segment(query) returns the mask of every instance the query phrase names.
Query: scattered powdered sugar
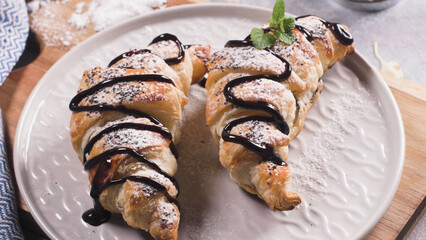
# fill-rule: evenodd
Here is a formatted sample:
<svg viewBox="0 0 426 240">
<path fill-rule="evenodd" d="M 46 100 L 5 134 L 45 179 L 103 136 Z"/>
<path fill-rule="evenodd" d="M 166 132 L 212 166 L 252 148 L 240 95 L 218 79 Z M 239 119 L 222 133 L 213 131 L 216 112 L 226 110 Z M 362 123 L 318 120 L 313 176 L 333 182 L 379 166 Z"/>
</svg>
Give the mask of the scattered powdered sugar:
<svg viewBox="0 0 426 240">
<path fill-rule="evenodd" d="M 237 135 L 241 136 L 256 144 L 257 145 L 264 146 L 267 144 L 275 145 L 274 142 L 277 142 L 286 137 L 284 134 L 279 131 L 273 123 L 255 120 L 251 120 L 243 123 L 235 127 L 234 128 L 231 133 L 233 134 L 237 133 Z"/>
<path fill-rule="evenodd" d="M 79 6 L 73 14 L 75 16 L 68 22 L 72 25 L 77 26 L 77 24 L 81 22 L 80 19 L 89 19 L 83 27 L 90 23 L 94 24 L 95 31 L 100 31 L 106 28 L 115 24 L 121 20 L 125 20 L 134 16 L 144 14 L 151 11 L 155 8 L 158 8 L 164 5 L 166 1 L 164 0 L 92 0 L 90 3 L 86 12 L 82 12 L 82 6 Z"/>
<path fill-rule="evenodd" d="M 281 73 L 283 68 L 285 70 L 285 64 L 279 59 L 272 54 L 264 50 L 258 50 L 250 45 L 246 47 L 227 48 L 222 49 L 214 53 L 211 58 L 210 62 L 211 68 L 210 66 L 209 72 L 216 70 L 222 71 L 226 68 L 231 69 L 249 69 L 255 71 L 272 71 L 276 73 Z"/>
<path fill-rule="evenodd" d="M 232 93 L 238 98 L 243 99 L 250 101 L 263 101 L 275 104 L 279 106 L 280 103 L 282 103 L 283 93 L 287 89 L 284 85 L 278 82 L 271 80 L 262 78 L 252 81 L 238 85 L 232 89 Z"/>
<path fill-rule="evenodd" d="M 156 9 L 164 7 L 167 0 L 80 0 L 76 1 L 64 0 L 59 1 L 47 0 L 34 0 L 27 3 L 28 9 L 31 12 L 30 17 L 31 27 L 42 39 L 47 46 L 65 47 L 74 45 L 90 36 L 95 32 L 100 31 L 130 18 L 150 12 Z"/>
<path fill-rule="evenodd" d="M 317 18 L 313 16 L 311 17 L 307 17 L 301 18 L 296 21 L 297 24 L 300 25 L 309 31 L 312 36 L 312 37 L 317 38 L 323 39 L 325 34 L 327 30 L 326 26 L 318 19 L 314 20 L 311 20 Z"/>
<path fill-rule="evenodd" d="M 327 185 L 326 181 L 336 179 L 336 164 L 345 159 L 342 149 L 350 138 L 357 130 L 355 123 L 361 119 L 364 115 L 371 114 L 372 108 L 367 106 L 377 106 L 377 101 L 365 88 L 361 88 L 353 92 L 349 92 L 331 101 L 328 105 L 327 109 L 329 113 L 326 123 L 315 132 L 309 145 L 304 150 L 302 147 L 302 155 L 296 159 L 289 159 L 289 164 L 292 170 L 292 188 L 304 193 L 310 197 L 319 196 L 326 193 Z"/>
</svg>

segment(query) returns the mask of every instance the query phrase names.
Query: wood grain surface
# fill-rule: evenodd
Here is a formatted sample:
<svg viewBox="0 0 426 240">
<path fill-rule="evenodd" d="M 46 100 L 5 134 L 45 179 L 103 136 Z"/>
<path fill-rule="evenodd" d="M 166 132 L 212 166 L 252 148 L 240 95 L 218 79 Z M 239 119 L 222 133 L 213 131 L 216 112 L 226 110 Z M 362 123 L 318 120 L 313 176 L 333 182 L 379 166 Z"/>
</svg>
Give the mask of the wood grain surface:
<svg viewBox="0 0 426 240">
<path fill-rule="evenodd" d="M 395 78 L 385 73 L 381 73 L 390 87 L 400 109 L 404 124 L 406 140 L 406 145 L 405 162 L 401 180 L 397 192 L 388 209 L 381 220 L 369 234 L 366 239 L 395 239 L 414 213 L 426 195 L 426 130 L 425 126 L 426 120 L 426 86 L 412 82 L 408 80 Z M 0 88 L 0 105 L 3 115 L 8 146 L 9 158 L 13 167 L 12 148 L 16 129 L 20 114 L 28 97 L 32 90 L 43 75 L 52 65 L 68 51 L 68 49 L 52 47 L 42 47 L 40 55 L 35 61 L 24 67 L 13 71 Z M 185 1 L 173 0 L 169 5 L 176 5 L 195 1 L 183 0 Z M 20 205 L 24 213 L 27 209 L 24 202 L 21 201 Z M 27 220 L 29 214 L 23 214 Z M 422 208 L 420 212 L 425 212 Z"/>
</svg>

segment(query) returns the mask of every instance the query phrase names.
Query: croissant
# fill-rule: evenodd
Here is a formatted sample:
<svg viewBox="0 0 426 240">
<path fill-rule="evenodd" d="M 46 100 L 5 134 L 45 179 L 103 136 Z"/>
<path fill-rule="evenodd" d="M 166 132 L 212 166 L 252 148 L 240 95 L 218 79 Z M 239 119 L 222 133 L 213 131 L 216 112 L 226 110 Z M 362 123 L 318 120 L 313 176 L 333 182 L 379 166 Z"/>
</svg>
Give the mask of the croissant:
<svg viewBox="0 0 426 240">
<path fill-rule="evenodd" d="M 300 196 L 289 190 L 291 173 L 286 161 L 288 157 L 288 146 L 291 140 L 295 138 L 302 129 L 307 112 L 316 102 L 323 86 L 322 76 L 325 71 L 346 55 L 354 51 L 353 39 L 346 26 L 329 22 L 314 16 L 303 16 L 296 19 L 296 26 L 292 31 L 295 37 L 294 44 L 288 45 L 277 41 L 272 47 L 261 50 L 256 49 L 248 38 L 244 41 L 232 40 L 227 43 L 224 48 L 214 53 L 208 62 L 208 75 L 206 86 L 208 92 L 206 108 L 206 121 L 220 149 L 219 154 L 221 163 L 229 172 L 231 179 L 248 192 L 257 195 L 267 203 L 272 210 L 291 210 L 301 202 Z"/>
<path fill-rule="evenodd" d="M 163 34 L 153 40 L 148 49 L 134 50 L 124 53 L 112 60 L 107 67 L 97 67 L 84 72 L 76 97 L 71 100 L 70 108 L 73 112 L 70 123 L 70 132 L 73 146 L 88 173 L 91 186 L 90 194 L 94 202 L 94 207 L 83 214 L 83 219 L 90 224 L 97 226 L 109 220 L 110 212 L 121 213 L 125 221 L 132 227 L 148 231 L 156 239 L 177 239 L 180 214 L 176 199 L 179 191 L 178 183 L 173 176 L 177 170 L 177 153 L 173 143 L 179 140 L 178 124 L 182 117 L 182 108 L 188 101 L 187 94 L 191 83 L 200 81 L 206 70 L 205 62 L 210 50 L 210 46 L 192 45 L 182 45 L 175 35 Z"/>
</svg>

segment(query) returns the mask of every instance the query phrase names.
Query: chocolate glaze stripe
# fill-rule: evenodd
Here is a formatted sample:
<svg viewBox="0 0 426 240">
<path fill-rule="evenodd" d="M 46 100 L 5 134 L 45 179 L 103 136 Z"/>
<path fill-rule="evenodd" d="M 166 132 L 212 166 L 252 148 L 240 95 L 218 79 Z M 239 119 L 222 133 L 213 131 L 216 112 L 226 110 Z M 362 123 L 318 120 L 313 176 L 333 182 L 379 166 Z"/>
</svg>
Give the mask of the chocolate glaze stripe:
<svg viewBox="0 0 426 240">
<path fill-rule="evenodd" d="M 135 182 L 144 183 L 150 186 L 151 186 L 164 194 L 168 201 L 175 204 L 179 207 L 180 206 L 176 199 L 170 196 L 168 192 L 166 187 L 152 179 L 148 177 L 140 176 L 128 176 L 120 179 L 110 180 L 107 181 L 101 185 L 95 190 L 92 192 L 91 190 L 91 196 L 94 197 L 99 198 L 100 194 L 106 189 L 111 186 L 124 183 L 128 180 Z"/>
<path fill-rule="evenodd" d="M 153 39 L 151 43 L 149 45 L 162 41 L 172 41 L 176 43 L 179 50 L 179 54 L 178 56 L 174 58 L 168 58 L 163 60 L 169 65 L 172 65 L 180 63 L 184 58 L 185 56 L 184 46 L 176 36 L 168 33 L 163 33 L 165 34 L 162 34 Z"/>
<path fill-rule="evenodd" d="M 93 147 L 95 143 L 105 135 L 109 133 L 123 129 L 128 129 L 145 130 L 159 133 L 171 141 L 170 144 L 170 148 L 172 152 L 176 159 L 178 158 L 177 152 L 171 149 L 175 149 L 172 140 L 172 136 L 170 132 L 169 132 L 167 128 L 160 126 L 137 123 L 123 122 L 125 123 L 120 123 L 116 124 L 104 129 L 101 131 L 96 135 L 90 139 L 90 140 L 85 147 L 83 153 L 83 163 L 86 163 L 87 159 L 87 154 L 89 154 Z"/>
<path fill-rule="evenodd" d="M 121 60 L 122 59 L 136 55 L 140 54 L 151 53 L 152 53 L 152 51 L 148 49 L 143 49 L 139 50 L 131 50 L 120 55 L 113 59 L 108 65 L 108 67 L 110 67 L 114 64 Z"/>
<path fill-rule="evenodd" d="M 167 33 L 165 33 L 160 35 L 153 39 L 151 43 L 149 45 L 162 41 L 166 41 L 170 40 L 176 43 L 179 50 L 179 53 L 177 57 L 173 58 L 169 58 L 163 59 L 168 65 L 173 65 L 178 64 L 183 60 L 185 56 L 185 51 L 183 51 L 193 45 L 183 45 L 178 38 L 174 35 Z M 152 53 L 152 51 L 148 49 L 143 49 L 139 50 L 132 50 L 124 53 L 114 58 L 108 65 L 108 67 L 111 67 L 112 65 L 125 58 L 140 54 L 151 53 Z"/>
<path fill-rule="evenodd" d="M 277 108 L 273 105 L 264 101 L 252 102 L 248 102 L 238 98 L 233 94 L 232 89 L 237 86 L 248 82 L 260 79 L 267 79 L 279 82 L 282 82 L 290 77 L 292 70 L 289 62 L 269 49 L 263 49 L 272 54 L 286 64 L 286 68 L 280 75 L 269 75 L 263 74 L 250 76 L 246 76 L 234 79 L 226 84 L 223 91 L 227 101 L 244 108 L 259 110 L 264 110 L 273 116 L 269 117 L 255 116 L 240 118 L 230 122 L 225 127 L 222 132 L 222 137 L 224 140 L 240 144 L 260 155 L 263 157 L 263 161 L 270 161 L 280 165 L 287 165 L 285 161 L 274 151 L 273 147 L 269 145 L 261 146 L 243 137 L 231 134 L 232 128 L 244 122 L 257 120 L 260 121 L 264 121 L 274 123 L 280 131 L 287 135 L 289 134 L 289 127 L 285 120 Z M 231 40 L 226 43 L 224 47 L 238 47 L 253 46 L 251 41 L 245 40 Z"/>
<path fill-rule="evenodd" d="M 257 75 L 241 77 L 233 80 L 226 84 L 224 88 L 224 94 L 227 101 L 239 106 L 250 109 L 259 110 L 263 110 L 267 112 L 272 115 L 272 117 L 275 121 L 277 126 L 280 131 L 287 135 L 289 134 L 289 129 L 288 125 L 279 111 L 275 106 L 267 102 L 262 101 L 252 102 L 245 101 L 236 97 L 232 92 L 232 89 L 237 86 L 245 83 L 260 79 L 267 79 L 276 81 L 280 82 L 288 78 L 279 78 L 283 75 L 265 75 Z"/>
<path fill-rule="evenodd" d="M 244 117 L 233 121 L 226 125 L 222 132 L 222 136 L 223 140 L 240 144 L 258 154 L 264 158 L 264 161 L 269 161 L 273 162 L 278 165 L 286 165 L 286 162 L 282 160 L 282 159 L 274 150 L 272 146 L 266 145 L 260 145 L 250 141 L 243 137 L 242 136 L 234 135 L 230 133 L 233 127 L 234 127 L 245 122 L 252 121 L 256 121 L 269 122 L 275 124 L 275 119 L 270 117 L 258 116 L 250 116 L 248 117 Z"/>
<path fill-rule="evenodd" d="M 304 27 L 300 25 L 295 25 L 295 28 L 301 32 L 309 42 L 311 42 L 315 39 L 314 38 L 310 32 Z"/>
<path fill-rule="evenodd" d="M 340 43 L 347 46 L 352 44 L 354 40 L 352 36 L 349 31 L 348 31 L 341 25 L 342 24 L 329 22 L 323 19 L 316 16 L 314 17 L 316 17 L 328 28 L 333 32 L 334 36 L 338 39 Z M 296 28 L 306 37 L 308 41 L 313 41 L 315 37 L 313 36 L 309 30 L 302 26 L 296 24 L 295 28 Z M 303 15 L 305 16 L 300 16 L 295 19 L 297 20 L 303 18 L 310 17 L 314 15 Z"/>
<path fill-rule="evenodd" d="M 287 60 L 281 56 L 274 52 L 269 48 L 262 49 L 264 50 L 262 51 L 266 51 L 273 55 L 286 65 L 286 69 L 280 74 L 272 77 L 275 79 L 280 79 L 284 80 L 290 77 L 292 71 L 291 66 Z M 228 41 L 225 45 L 225 47 L 240 47 L 253 46 L 253 44 L 251 40 L 248 40 L 246 39 L 250 37 L 250 35 L 244 40 L 232 40 Z M 273 75 L 268 75 L 271 76 Z"/>
<path fill-rule="evenodd" d="M 152 116 L 137 110 L 132 109 L 128 109 L 123 106 L 117 106 L 105 104 L 101 104 L 85 106 L 79 106 L 79 103 L 86 97 L 95 93 L 101 89 L 106 87 L 111 86 L 120 82 L 129 82 L 133 81 L 144 82 L 150 82 L 154 81 L 163 82 L 171 84 L 175 87 L 173 80 L 168 77 L 163 75 L 153 74 L 148 74 L 144 75 L 131 75 L 119 77 L 111 78 L 105 80 L 88 89 L 82 91 L 75 96 L 74 96 L 69 105 L 69 109 L 74 112 L 93 111 L 101 111 L 99 112 L 108 111 L 116 111 L 131 115 L 137 117 L 141 117 L 148 118 L 152 122 L 156 124 L 162 124 Z"/>
<path fill-rule="evenodd" d="M 87 172 L 89 170 L 97 164 L 102 161 L 106 161 L 110 158 L 116 155 L 121 154 L 127 154 L 133 157 L 140 162 L 142 162 L 146 164 L 151 168 L 163 175 L 171 181 L 179 191 L 179 186 L 177 180 L 171 175 L 161 169 L 158 165 L 151 161 L 146 158 L 135 150 L 130 148 L 120 147 L 122 148 L 116 148 L 108 150 L 92 158 L 87 160 L 84 164 L 84 168 Z"/>
<path fill-rule="evenodd" d="M 83 220 L 88 223 L 94 226 L 98 226 L 108 221 L 111 215 L 111 213 L 104 208 L 100 202 L 99 198 L 102 192 L 109 187 L 113 185 L 125 183 L 128 180 L 143 183 L 154 188 L 163 193 L 170 203 L 175 203 L 180 209 L 180 206 L 176 199 L 172 198 L 168 193 L 167 188 L 162 185 L 154 180 L 147 177 L 139 176 L 130 176 L 119 179 L 111 180 L 107 178 L 108 171 L 111 167 L 111 163 L 110 158 L 106 161 L 101 162 L 92 180 L 92 185 L 91 189 L 90 194 L 94 202 L 94 207 L 86 211 L 82 216 Z"/>
<path fill-rule="evenodd" d="M 101 89 L 114 85 L 121 82 L 154 82 L 154 81 L 158 82 L 162 82 L 172 84 L 174 87 L 175 85 L 172 79 L 164 75 L 154 74 L 146 74 L 144 75 L 130 75 L 118 77 L 110 78 L 103 81 L 97 84 L 92 87 L 87 89 L 80 92 L 75 96 L 73 98 L 70 103 L 69 107 L 71 111 L 77 112 L 82 111 L 88 111 L 78 105 L 84 98 L 95 93 Z"/>
</svg>

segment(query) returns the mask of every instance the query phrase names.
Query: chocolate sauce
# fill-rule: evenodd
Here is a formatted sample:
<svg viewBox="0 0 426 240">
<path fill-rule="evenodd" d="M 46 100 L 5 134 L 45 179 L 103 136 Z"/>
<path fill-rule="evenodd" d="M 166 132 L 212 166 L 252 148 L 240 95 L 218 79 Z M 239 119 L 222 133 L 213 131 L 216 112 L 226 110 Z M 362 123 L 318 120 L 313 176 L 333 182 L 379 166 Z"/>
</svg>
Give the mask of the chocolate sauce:
<svg viewBox="0 0 426 240">
<path fill-rule="evenodd" d="M 258 154 L 263 157 L 263 161 L 269 161 L 273 162 L 278 165 L 287 165 L 285 161 L 278 155 L 270 145 L 260 145 L 250 141 L 242 136 L 234 135 L 230 133 L 233 127 L 248 121 L 257 121 L 270 122 L 275 124 L 275 119 L 270 117 L 258 116 L 251 116 L 249 117 L 244 117 L 233 121 L 226 125 L 222 132 L 222 136 L 223 140 L 240 144 Z"/>
<path fill-rule="evenodd" d="M 202 87 L 205 88 L 206 83 L 207 79 L 205 76 L 198 84 Z"/>
<path fill-rule="evenodd" d="M 137 117 L 144 117 L 149 119 L 156 124 L 160 124 L 160 122 L 153 117 L 145 113 L 135 110 L 126 108 L 122 106 L 117 106 L 105 104 L 101 104 L 84 106 L 77 105 L 86 97 L 95 93 L 101 89 L 122 82 L 138 81 L 139 82 L 153 82 L 151 81 L 163 82 L 171 84 L 174 86 L 173 80 L 168 77 L 164 75 L 152 74 L 147 74 L 145 75 L 131 75 L 107 79 L 103 81 L 88 89 L 82 91 L 75 96 L 74 96 L 69 105 L 69 109 L 74 112 L 93 111 L 116 111 L 131 115 Z"/>
<path fill-rule="evenodd" d="M 104 129 L 98 133 L 98 134 L 91 138 L 90 140 L 85 147 L 83 153 L 83 163 L 86 163 L 87 160 L 86 155 L 89 154 L 93 147 L 95 143 L 105 135 L 112 132 L 124 129 L 149 130 L 147 131 L 150 131 L 160 133 L 164 137 L 170 140 L 172 140 L 172 135 L 171 134 L 168 130 L 167 128 L 160 126 L 154 125 L 150 125 L 138 123 L 124 122 L 125 123 L 121 123 L 115 124 L 109 127 Z M 170 149 L 174 148 L 173 144 L 174 145 L 172 141 L 171 141 L 170 145 Z M 174 153 L 175 158 L 178 158 L 177 153 L 172 151 L 173 155 Z"/>
<path fill-rule="evenodd" d="M 112 65 L 125 58 L 140 54 L 148 53 L 152 53 L 152 51 L 148 49 L 142 49 L 140 50 L 132 50 L 124 53 L 118 56 L 111 61 L 108 65 L 108 67 L 111 67 Z"/>
<path fill-rule="evenodd" d="M 110 217 L 111 213 L 103 208 L 99 200 L 99 196 L 104 190 L 113 185 L 125 183 L 128 180 L 143 183 L 164 194 L 170 203 L 174 203 L 179 207 L 177 200 L 169 195 L 167 189 L 161 184 L 147 177 L 137 176 L 129 176 L 119 179 L 112 180 L 107 171 L 111 168 L 111 157 L 120 154 L 128 154 L 140 162 L 146 163 L 149 167 L 170 180 L 174 184 L 179 194 L 179 187 L 176 179 L 172 176 L 163 170 L 156 164 L 143 156 L 133 149 L 122 147 L 110 149 L 88 160 L 87 156 L 93 148 L 94 144 L 106 134 L 123 129 L 128 129 L 145 130 L 159 133 L 164 137 L 170 140 L 169 148 L 177 160 L 178 156 L 177 152 L 172 140 L 172 135 L 159 121 L 149 114 L 133 109 L 128 109 L 123 106 L 115 106 L 102 103 L 94 105 L 79 106 L 79 103 L 85 98 L 106 87 L 114 85 L 118 83 L 135 81 L 140 82 L 149 82 L 151 81 L 162 82 L 175 85 L 172 79 L 164 75 L 154 74 L 146 74 L 144 75 L 133 75 L 110 78 L 103 81 L 77 94 L 71 101 L 69 105 L 70 110 L 74 112 L 92 111 L 96 112 L 115 111 L 124 113 L 139 118 L 146 118 L 156 125 L 124 122 L 116 124 L 104 129 L 91 139 L 85 147 L 83 153 L 83 161 L 85 170 L 89 170 L 98 165 L 97 170 L 92 180 L 92 185 L 90 194 L 93 199 L 94 204 L 94 208 L 88 210 L 82 216 L 84 221 L 94 226 L 97 226 L 108 221 Z M 183 47 L 179 40 L 174 35 L 168 34 L 162 34 L 154 39 L 151 44 L 156 42 L 170 40 L 174 41 L 178 45 L 179 51 L 179 57 L 166 59 L 165 62 L 170 65 L 180 63 L 184 57 L 184 52 Z M 111 61 L 108 66 L 109 67 L 122 59 L 138 54 L 151 53 L 148 49 L 130 51 L 122 54 Z"/>
<path fill-rule="evenodd" d="M 301 32 L 309 42 L 311 42 L 315 39 L 309 30 L 308 30 L 304 27 L 300 25 L 295 25 L 295 28 Z"/>
<path fill-rule="evenodd" d="M 184 46 L 176 36 L 168 33 L 163 33 L 165 34 L 162 34 L 153 39 L 152 41 L 149 45 L 162 41 L 168 41 L 170 40 L 176 43 L 178 47 L 179 51 L 179 55 L 178 56 L 174 58 L 168 58 L 163 60 L 169 65 L 172 65 L 180 63 L 184 58 L 185 56 Z"/>
<path fill-rule="evenodd" d="M 116 148 L 108 150 L 88 160 L 84 163 L 84 168 L 87 172 L 89 170 L 97 164 L 103 161 L 106 161 L 110 158 L 116 155 L 121 154 L 127 154 L 131 156 L 140 162 L 142 162 L 146 164 L 151 168 L 160 173 L 170 180 L 175 186 L 178 190 L 179 192 L 179 186 L 177 180 L 171 175 L 161 169 L 158 165 L 151 161 L 146 158 L 135 150 L 130 148 L 120 147 L 122 148 Z"/>
<path fill-rule="evenodd" d="M 97 199 L 94 199 L 94 205 L 95 207 L 88 210 L 83 213 L 82 217 L 85 222 L 93 226 L 98 226 L 106 222 L 108 222 L 111 216 L 111 213 L 103 208 Z"/>
<path fill-rule="evenodd" d="M 321 18 L 317 17 L 323 24 L 333 32 L 334 36 L 338 39 L 340 43 L 347 46 L 352 44 L 354 40 L 352 36 L 341 24 L 329 22 Z M 306 37 L 308 41 L 313 41 L 315 38 L 311 33 L 309 30 L 302 26 L 296 24 L 295 28 L 296 28 Z M 296 20 L 312 16 L 313 15 L 303 15 L 305 16 L 300 16 L 296 18 Z"/>
<path fill-rule="evenodd" d="M 179 54 L 176 58 L 172 58 L 162 59 L 169 65 L 174 65 L 179 63 L 183 60 L 185 56 L 185 51 L 183 50 L 188 48 L 193 45 L 183 45 L 178 38 L 174 35 L 167 33 L 165 33 L 158 36 L 152 40 L 152 41 L 149 45 L 153 44 L 158 42 L 171 40 L 172 41 L 176 43 L 179 50 Z M 118 56 L 111 61 L 108 65 L 108 67 L 111 67 L 112 65 L 125 58 L 140 54 L 148 53 L 152 53 L 152 51 L 148 49 L 142 49 L 140 50 L 132 50 L 124 53 Z"/>
<path fill-rule="evenodd" d="M 276 125 L 279 131 L 283 132 L 284 134 L 288 135 L 290 130 L 285 120 L 277 108 L 273 105 L 264 101 L 250 102 L 238 98 L 233 94 L 232 89 L 237 86 L 245 83 L 260 79 L 267 79 L 279 82 L 285 81 L 291 74 L 292 70 L 290 64 L 285 59 L 273 52 L 268 47 L 263 51 L 267 51 L 282 61 L 286 65 L 286 69 L 279 75 L 270 75 L 262 74 L 250 76 L 246 76 L 234 79 L 225 85 L 223 93 L 227 101 L 235 105 L 245 108 L 257 110 L 262 110 L 268 112 L 272 117 L 255 116 L 239 118 L 227 124 L 222 132 L 222 138 L 226 141 L 237 143 L 242 145 L 263 157 L 263 161 L 270 161 L 280 165 L 286 165 L 286 162 L 274 151 L 273 147 L 268 144 L 263 146 L 257 144 L 242 136 L 234 135 L 230 133 L 233 127 L 248 121 L 252 121 L 256 120 L 261 121 L 270 122 Z M 226 43 L 224 47 L 238 47 L 253 46 L 251 41 L 247 40 L 231 40 Z"/>
</svg>

